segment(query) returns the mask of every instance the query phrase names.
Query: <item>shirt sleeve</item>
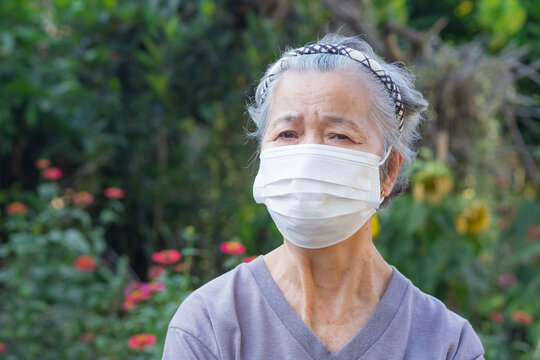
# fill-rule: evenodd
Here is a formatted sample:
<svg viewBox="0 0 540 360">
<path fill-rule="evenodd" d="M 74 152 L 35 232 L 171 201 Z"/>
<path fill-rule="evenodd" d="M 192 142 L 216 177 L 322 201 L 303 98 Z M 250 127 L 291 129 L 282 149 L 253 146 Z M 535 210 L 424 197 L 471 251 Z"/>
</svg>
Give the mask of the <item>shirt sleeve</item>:
<svg viewBox="0 0 540 360">
<path fill-rule="evenodd" d="M 208 347 L 196 337 L 180 328 L 170 326 L 167 333 L 162 360 L 175 360 L 184 359 L 188 360 L 195 359 L 202 359 L 217 360 L 220 358 L 213 353 L 212 353 Z"/>
<path fill-rule="evenodd" d="M 458 346 L 456 352 L 452 358 L 452 360 L 484 360 L 484 349 L 480 340 L 470 324 L 467 322 L 463 328 L 461 332 L 459 341 Z"/>
</svg>

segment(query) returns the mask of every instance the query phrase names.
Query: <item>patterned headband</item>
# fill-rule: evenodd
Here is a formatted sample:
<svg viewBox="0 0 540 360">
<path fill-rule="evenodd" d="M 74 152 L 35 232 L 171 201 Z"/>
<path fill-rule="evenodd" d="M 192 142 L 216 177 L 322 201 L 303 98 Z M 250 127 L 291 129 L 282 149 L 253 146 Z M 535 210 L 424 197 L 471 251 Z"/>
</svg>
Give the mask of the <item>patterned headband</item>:
<svg viewBox="0 0 540 360">
<path fill-rule="evenodd" d="M 315 44 L 298 48 L 287 53 L 284 57 L 292 57 L 309 54 L 322 54 L 326 53 L 346 56 L 360 63 L 370 70 L 375 75 L 379 78 L 388 90 L 390 96 L 394 102 L 396 115 L 399 121 L 399 131 L 402 132 L 404 121 L 404 106 L 399 88 L 397 86 L 390 77 L 384 70 L 378 62 L 359 51 L 345 46 L 339 46 L 327 44 Z M 268 88 L 275 75 L 277 65 L 282 65 L 280 60 L 270 71 L 270 73 L 263 82 L 259 98 L 264 99 L 267 95 Z"/>
</svg>

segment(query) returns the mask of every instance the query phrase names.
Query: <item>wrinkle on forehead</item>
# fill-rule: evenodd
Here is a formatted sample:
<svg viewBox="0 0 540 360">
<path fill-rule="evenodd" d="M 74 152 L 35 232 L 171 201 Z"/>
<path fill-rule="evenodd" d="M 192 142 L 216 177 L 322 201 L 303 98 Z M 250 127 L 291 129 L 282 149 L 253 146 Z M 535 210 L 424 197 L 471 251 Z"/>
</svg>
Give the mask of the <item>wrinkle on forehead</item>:
<svg viewBox="0 0 540 360">
<path fill-rule="evenodd" d="M 324 72 L 288 70 L 282 75 L 277 84 L 272 106 L 270 110 L 269 123 L 284 115 L 276 113 L 276 105 L 287 105 L 292 111 L 286 111 L 292 115 L 297 115 L 293 109 L 298 108 L 303 105 L 309 108 L 312 112 L 329 114 L 350 119 L 354 121 L 364 118 L 368 118 L 373 121 L 371 114 L 373 108 L 372 99 L 380 94 L 380 89 L 374 79 L 362 72 L 347 70 L 340 70 Z M 322 79 L 328 82 L 332 89 L 321 87 L 318 81 Z M 333 80 L 337 78 L 341 84 L 338 88 Z"/>
</svg>

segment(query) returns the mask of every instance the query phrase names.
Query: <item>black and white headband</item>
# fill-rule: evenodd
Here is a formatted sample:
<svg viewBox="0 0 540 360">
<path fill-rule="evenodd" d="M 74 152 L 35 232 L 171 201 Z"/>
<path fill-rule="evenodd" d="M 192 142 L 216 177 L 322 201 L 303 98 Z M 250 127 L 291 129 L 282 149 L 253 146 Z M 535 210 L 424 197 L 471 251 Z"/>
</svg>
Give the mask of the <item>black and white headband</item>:
<svg viewBox="0 0 540 360">
<path fill-rule="evenodd" d="M 295 49 L 287 53 L 282 59 L 303 55 L 314 54 L 322 54 L 326 53 L 346 56 L 360 63 L 370 70 L 383 83 L 388 90 L 390 96 L 394 102 L 396 115 L 399 121 L 399 131 L 402 132 L 404 121 L 404 106 L 399 88 L 397 86 L 390 77 L 384 70 L 378 62 L 357 50 L 344 46 L 325 44 L 315 44 Z M 270 71 L 269 75 L 264 80 L 260 93 L 260 99 L 263 100 L 267 95 L 269 86 L 272 81 L 278 66 L 281 66 L 281 61 L 278 61 Z"/>
</svg>

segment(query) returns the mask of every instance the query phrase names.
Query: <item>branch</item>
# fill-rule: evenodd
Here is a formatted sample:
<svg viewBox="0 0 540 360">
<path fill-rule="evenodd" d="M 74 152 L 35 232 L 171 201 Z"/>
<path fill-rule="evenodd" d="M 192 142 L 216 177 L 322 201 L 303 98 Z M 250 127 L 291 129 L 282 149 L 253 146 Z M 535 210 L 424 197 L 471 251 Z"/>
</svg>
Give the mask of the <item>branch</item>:
<svg viewBox="0 0 540 360">
<path fill-rule="evenodd" d="M 527 117 L 520 117 L 519 120 L 526 126 L 533 131 L 539 134 L 540 134 L 540 123 L 538 123 Z"/>
<path fill-rule="evenodd" d="M 399 46 L 396 34 L 391 32 L 386 34 L 385 39 L 386 46 L 392 58 L 392 61 L 404 61 L 405 57 Z"/>
<path fill-rule="evenodd" d="M 524 77 L 528 77 L 535 82 L 540 85 L 540 75 L 535 67 L 530 66 L 522 63 L 518 61 L 512 61 L 512 65 L 518 74 L 521 75 L 518 79 Z"/>
<path fill-rule="evenodd" d="M 516 148 L 521 157 L 525 167 L 525 171 L 536 185 L 540 187 L 540 172 L 537 167 L 535 161 L 523 139 L 523 138 L 514 118 L 510 111 L 505 111 L 510 132 L 510 133 L 514 140 Z"/>
<path fill-rule="evenodd" d="M 404 25 L 399 24 L 391 20 L 389 20 L 386 25 L 387 31 L 395 32 L 401 35 L 409 40 L 416 45 L 423 46 L 426 40 L 426 33 L 417 30 Z"/>
<path fill-rule="evenodd" d="M 512 113 L 516 116 L 522 118 L 524 117 L 527 118 L 531 117 L 536 118 L 540 118 L 540 108 L 530 107 L 515 107 L 512 109 Z"/>
<path fill-rule="evenodd" d="M 447 19 L 444 17 L 439 19 L 426 31 L 420 31 L 405 25 L 399 24 L 391 20 L 387 21 L 385 29 L 385 33 L 387 33 L 386 41 L 390 52 L 395 55 L 394 57 L 396 60 L 404 58 L 397 45 L 397 40 L 395 37 L 395 33 L 399 34 L 411 42 L 413 51 L 413 57 L 415 57 L 422 52 L 429 40 L 434 37 L 437 36 L 448 23 Z"/>
<path fill-rule="evenodd" d="M 366 41 L 373 47 L 375 51 L 386 57 L 388 52 L 384 44 L 372 29 L 363 21 L 363 17 L 357 3 L 353 0 L 324 0 L 323 2 L 325 7 L 333 14 L 335 19 L 342 22 L 354 32 L 357 34 L 364 34 L 366 37 Z"/>
</svg>

